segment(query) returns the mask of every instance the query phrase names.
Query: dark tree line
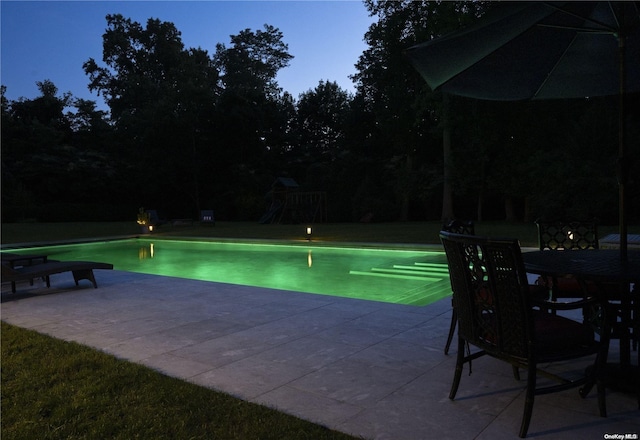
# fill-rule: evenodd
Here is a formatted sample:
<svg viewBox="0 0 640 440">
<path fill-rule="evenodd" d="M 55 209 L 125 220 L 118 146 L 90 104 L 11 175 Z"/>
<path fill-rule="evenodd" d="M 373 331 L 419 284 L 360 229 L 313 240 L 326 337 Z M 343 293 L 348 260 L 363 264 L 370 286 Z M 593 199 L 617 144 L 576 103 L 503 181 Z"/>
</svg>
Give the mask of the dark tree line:
<svg viewBox="0 0 640 440">
<path fill-rule="evenodd" d="M 103 96 L 110 112 L 99 110 L 95 102 L 75 98 L 69 93 L 60 94 L 52 81 L 38 82 L 40 97 L 8 101 L 2 92 L 2 220 L 131 220 L 140 206 L 162 210 L 170 217 L 195 217 L 200 209 L 214 209 L 219 220 L 258 220 L 266 208 L 265 196 L 277 176 L 293 177 L 306 191 L 327 191 L 329 221 L 357 221 L 368 214 L 376 221 L 405 220 L 434 220 L 455 216 L 481 220 L 529 221 L 538 216 L 594 217 L 615 224 L 617 212 L 616 166 L 617 102 L 608 98 L 539 102 L 501 103 L 448 97 L 448 120 L 444 120 L 443 95 L 432 92 L 403 55 L 406 48 L 461 27 L 483 14 L 490 2 L 364 1 L 365 6 L 377 20 L 364 36 L 368 46 L 356 63 L 355 95 L 343 90 L 335 82 L 324 80 L 295 99 L 280 87 L 275 77 L 293 59 L 281 31 L 267 24 L 260 30 L 246 29 L 231 37 L 229 45 L 218 44 L 214 53 L 185 47 L 174 24 L 150 18 L 144 26 L 120 15 L 108 15 L 101 62 L 90 57 L 83 65 L 89 88 Z M 630 164 L 632 180 L 628 187 L 631 220 L 640 218 L 637 161 Z M 632 158 L 638 155 L 638 124 L 630 123 L 629 139 Z M 640 120 L 638 96 L 629 99 L 629 121 Z"/>
</svg>

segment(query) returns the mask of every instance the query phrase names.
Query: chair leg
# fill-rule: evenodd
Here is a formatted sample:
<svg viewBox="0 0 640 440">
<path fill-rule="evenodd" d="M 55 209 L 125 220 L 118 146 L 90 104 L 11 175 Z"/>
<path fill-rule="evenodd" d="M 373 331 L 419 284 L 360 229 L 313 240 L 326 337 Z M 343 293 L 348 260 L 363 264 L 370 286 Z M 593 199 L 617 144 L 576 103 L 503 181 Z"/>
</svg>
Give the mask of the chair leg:
<svg viewBox="0 0 640 440">
<path fill-rule="evenodd" d="M 527 434 L 531 419 L 535 397 L 536 383 L 536 365 L 529 362 L 527 376 L 527 387 L 526 391 L 524 412 L 519 435 L 521 438 L 525 438 Z"/>
<path fill-rule="evenodd" d="M 585 397 L 594 384 L 596 385 L 599 413 L 601 417 L 607 417 L 606 402 L 606 386 L 605 379 L 607 372 L 607 364 L 609 347 L 610 343 L 611 329 L 610 324 L 607 324 L 605 319 L 605 324 L 601 336 L 601 348 L 596 357 L 594 365 L 591 371 L 590 377 L 587 378 L 587 382 L 579 391 L 581 397 Z M 638 397 L 640 409 L 640 389 L 639 391 Z"/>
<path fill-rule="evenodd" d="M 512 366 L 513 373 L 515 380 L 519 381 L 521 378 L 519 373 L 519 369 L 517 366 L 513 365 Z"/>
<path fill-rule="evenodd" d="M 79 285 L 79 280 L 85 279 L 90 281 L 93 284 L 94 288 L 97 288 L 97 283 L 94 276 L 93 271 L 92 269 L 87 269 L 85 270 L 77 270 L 72 272 L 76 286 Z"/>
<path fill-rule="evenodd" d="M 597 382 L 597 392 L 598 404 L 599 412 L 601 417 L 607 417 L 606 402 L 606 389 L 604 381 L 601 377 Z M 640 394 L 639 396 L 639 408 L 640 406 Z"/>
<path fill-rule="evenodd" d="M 607 417 L 606 402 L 606 389 L 605 378 L 606 370 L 607 352 L 599 353 L 594 366 L 591 370 L 590 377 L 587 378 L 587 383 L 579 389 L 579 395 L 584 399 L 595 384 L 596 387 L 599 412 L 601 417 Z"/>
<path fill-rule="evenodd" d="M 458 340 L 458 350 L 454 378 L 450 392 L 449 397 L 452 401 L 454 399 L 458 389 L 460 382 L 462 374 L 464 362 L 464 351 L 465 341 L 459 337 Z"/>
<path fill-rule="evenodd" d="M 444 353 L 446 355 L 448 355 L 449 350 L 454 334 L 457 322 L 457 314 L 455 308 L 453 308 L 452 313 L 452 318 L 448 335 L 447 341 L 445 346 Z"/>
</svg>

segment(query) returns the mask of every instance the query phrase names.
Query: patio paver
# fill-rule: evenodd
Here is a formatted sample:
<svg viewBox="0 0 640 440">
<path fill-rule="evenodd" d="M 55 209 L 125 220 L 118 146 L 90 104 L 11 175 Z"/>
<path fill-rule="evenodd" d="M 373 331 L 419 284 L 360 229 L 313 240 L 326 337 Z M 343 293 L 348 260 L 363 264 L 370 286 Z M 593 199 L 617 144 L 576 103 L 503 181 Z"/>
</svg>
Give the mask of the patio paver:
<svg viewBox="0 0 640 440">
<path fill-rule="evenodd" d="M 83 284 L 75 288 L 72 278 L 52 277 L 52 287 L 19 285 L 17 294 L 11 294 L 8 283 L 2 285 L 1 320 L 68 341 L 74 341 L 108 352 L 120 358 L 143 364 L 169 375 L 253 401 L 350 434 L 376 440 L 469 439 L 516 439 L 523 407 L 523 383 L 514 381 L 509 365 L 485 357 L 474 362 L 471 377 L 464 373 L 456 401 L 447 399 L 455 361 L 455 346 L 448 357 L 442 354 L 451 315 L 449 298 L 425 307 L 405 306 L 319 295 L 113 271 L 97 271 L 98 290 Z M 575 390 L 537 397 L 528 437 L 546 439 L 602 439 L 607 434 L 640 434 L 640 414 L 635 397 L 610 390 L 607 396 L 608 418 L 599 418 L 595 393 L 582 400 Z M 617 356 L 614 341 L 611 357 Z"/>
</svg>

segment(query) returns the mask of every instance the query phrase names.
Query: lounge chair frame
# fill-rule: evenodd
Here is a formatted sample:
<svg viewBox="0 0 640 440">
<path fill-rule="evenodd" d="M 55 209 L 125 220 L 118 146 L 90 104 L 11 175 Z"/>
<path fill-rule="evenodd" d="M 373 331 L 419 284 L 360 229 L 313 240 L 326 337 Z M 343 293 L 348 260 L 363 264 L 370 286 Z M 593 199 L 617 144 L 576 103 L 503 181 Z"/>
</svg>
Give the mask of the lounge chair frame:
<svg viewBox="0 0 640 440">
<path fill-rule="evenodd" d="M 45 278 L 47 287 L 50 287 L 49 275 L 68 272 L 72 272 L 76 285 L 79 285 L 79 280 L 89 280 L 97 289 L 97 283 L 93 271 L 95 269 L 113 270 L 113 265 L 108 263 L 81 261 L 49 261 L 49 262 L 16 268 L 12 268 L 9 264 L 2 262 L 2 282 L 12 282 L 12 292 L 15 293 L 16 289 L 15 283 L 19 281 L 26 281 L 41 277 Z"/>
</svg>

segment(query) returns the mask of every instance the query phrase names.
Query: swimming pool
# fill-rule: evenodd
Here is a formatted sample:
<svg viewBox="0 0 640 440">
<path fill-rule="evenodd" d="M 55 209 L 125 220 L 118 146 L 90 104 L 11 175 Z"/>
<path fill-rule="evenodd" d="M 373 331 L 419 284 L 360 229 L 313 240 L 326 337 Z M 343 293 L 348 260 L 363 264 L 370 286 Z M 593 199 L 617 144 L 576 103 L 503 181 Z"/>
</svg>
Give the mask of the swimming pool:
<svg viewBox="0 0 640 440">
<path fill-rule="evenodd" d="M 112 263 L 116 270 L 252 286 L 421 306 L 451 295 L 445 253 L 433 251 L 319 246 L 311 244 L 299 245 L 190 241 L 139 238 L 123 240 L 32 248 L 11 252 L 22 253 L 41 253 L 49 255 L 49 259 L 66 260 L 85 260 Z"/>
</svg>

